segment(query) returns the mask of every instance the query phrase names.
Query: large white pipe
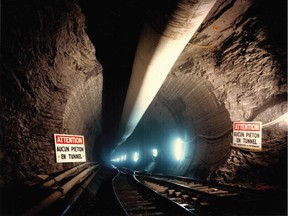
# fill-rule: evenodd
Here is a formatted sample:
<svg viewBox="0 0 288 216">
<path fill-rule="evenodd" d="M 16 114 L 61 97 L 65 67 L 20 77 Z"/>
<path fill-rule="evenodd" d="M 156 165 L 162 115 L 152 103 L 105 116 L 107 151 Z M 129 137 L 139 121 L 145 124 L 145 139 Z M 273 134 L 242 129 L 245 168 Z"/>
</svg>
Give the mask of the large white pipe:
<svg viewBox="0 0 288 216">
<path fill-rule="evenodd" d="M 161 23 L 157 23 L 154 25 L 146 24 L 144 27 L 139 40 L 129 85 L 124 106 L 121 120 L 118 140 L 119 144 L 123 143 L 132 133 L 146 110 L 152 101 L 178 57 L 194 34 L 209 12 L 216 1 L 217 0 L 180 0 L 173 11 L 167 24 Z M 160 34 L 154 26 L 158 26 L 165 25 L 164 31 Z"/>
</svg>

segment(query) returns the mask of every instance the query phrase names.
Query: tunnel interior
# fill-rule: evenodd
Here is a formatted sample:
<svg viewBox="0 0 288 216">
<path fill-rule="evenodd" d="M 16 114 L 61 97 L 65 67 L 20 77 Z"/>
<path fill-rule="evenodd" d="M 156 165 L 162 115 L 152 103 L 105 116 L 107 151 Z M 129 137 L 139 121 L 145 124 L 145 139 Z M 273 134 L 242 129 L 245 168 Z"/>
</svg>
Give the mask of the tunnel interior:
<svg viewBox="0 0 288 216">
<path fill-rule="evenodd" d="M 85 136 L 87 161 L 101 161 L 109 164 L 111 159 L 125 154 L 131 159 L 113 164 L 151 172 L 186 176 L 249 187 L 254 187 L 258 184 L 286 187 L 287 177 L 287 7 L 287 2 L 281 1 L 274 4 L 267 0 L 243 1 L 239 0 L 217 1 L 202 24 L 181 53 L 157 94 L 141 119 L 133 133 L 125 142 L 118 146 L 115 140 L 129 83 L 138 40 L 142 28 L 147 19 L 160 33 L 163 27 L 152 21 L 153 15 L 162 10 L 168 11 L 176 1 L 168 1 L 164 4 L 160 1 L 103 1 L 94 2 L 85 0 L 73 1 L 30 1 L 2 0 L 1 5 L 1 103 L 0 126 L 1 144 L 0 148 L 1 162 L 1 186 L 14 182 L 25 183 L 34 181 L 37 176 L 58 171 L 74 166 L 76 163 L 55 163 L 55 151 L 53 134 L 80 134 Z M 250 151 L 231 147 L 233 121 L 261 121 L 263 125 L 261 151 Z M 176 161 L 173 157 L 173 142 L 180 137 L 185 145 L 182 161 Z M 131 161 L 132 154 L 136 151 L 140 152 L 138 164 Z M 158 148 L 158 155 L 155 159 L 150 153 L 153 148 Z"/>
<path fill-rule="evenodd" d="M 231 129 L 232 124 L 228 112 L 223 104 L 219 103 L 213 92 L 211 85 L 204 79 L 197 79 L 189 74 L 185 74 L 180 78 L 172 75 L 167 78 L 158 94 L 153 101 L 143 117 L 143 121 L 138 125 L 135 131 L 119 149 L 126 148 L 131 156 L 137 149 L 144 152 L 139 155 L 143 155 L 143 161 L 138 163 L 143 165 L 139 167 L 150 172 L 153 172 L 151 163 L 156 162 L 153 159 L 151 152 L 153 148 L 159 149 L 159 159 L 157 159 L 157 165 L 152 167 L 158 171 L 167 174 L 190 176 L 197 176 L 200 178 L 207 175 L 216 165 L 225 160 L 230 151 Z M 180 162 L 175 161 L 173 147 L 177 139 L 181 139 L 184 144 L 183 154 L 182 156 L 183 160 Z M 124 150 L 116 150 L 115 155 L 116 159 L 118 154 L 123 154 Z M 212 165 L 207 169 L 207 164 Z M 169 94 L 169 98 L 164 96 Z M 133 151 L 128 149 L 135 149 Z"/>
</svg>

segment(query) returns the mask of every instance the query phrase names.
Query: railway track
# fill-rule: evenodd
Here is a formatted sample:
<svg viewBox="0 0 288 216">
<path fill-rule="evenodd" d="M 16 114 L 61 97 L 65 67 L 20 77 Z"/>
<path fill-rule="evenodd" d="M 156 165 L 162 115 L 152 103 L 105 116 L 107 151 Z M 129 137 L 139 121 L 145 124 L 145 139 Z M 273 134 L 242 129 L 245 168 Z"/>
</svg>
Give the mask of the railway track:
<svg viewBox="0 0 288 216">
<path fill-rule="evenodd" d="M 179 215 L 179 213 L 162 210 L 164 208 L 156 207 L 156 203 L 152 202 L 155 193 L 163 199 L 156 202 L 158 206 L 165 200 L 164 209 L 169 205 L 167 200 L 187 210 L 189 214 L 202 216 L 203 215 L 215 216 L 224 215 L 254 215 L 259 214 L 258 210 L 260 209 L 261 201 L 261 194 L 253 191 L 242 188 L 237 188 L 224 185 L 213 184 L 208 182 L 200 181 L 187 178 L 175 177 L 170 177 L 158 175 L 147 175 L 125 170 L 125 174 L 122 172 L 114 181 L 115 192 L 117 195 L 120 202 L 128 215 L 167 215 L 167 213 L 171 215 Z M 142 189 L 135 189 L 136 185 L 141 183 Z M 144 193 L 142 188 L 146 188 Z"/>
<path fill-rule="evenodd" d="M 24 215 L 55 215 L 63 216 L 94 215 L 129 215 L 133 216 L 138 215 L 178 215 L 212 216 L 273 215 L 282 215 L 284 208 L 277 210 L 277 202 L 281 208 L 283 196 L 282 197 L 277 193 L 270 193 L 264 198 L 262 192 L 255 191 L 223 185 L 213 184 L 209 182 L 192 179 L 184 177 L 157 175 L 147 174 L 133 171 L 121 168 L 120 170 L 114 167 L 100 167 L 94 174 L 99 174 L 90 178 L 87 189 L 84 191 L 82 184 L 76 184 L 74 189 L 72 188 L 70 192 L 64 195 L 64 191 L 56 190 L 53 194 L 61 192 L 61 199 L 50 205 L 46 206 L 47 201 L 52 202 L 50 198 L 40 202 L 41 205 L 37 205 L 28 211 Z M 74 174 L 74 170 L 69 171 L 66 177 L 66 172 L 56 177 L 52 180 L 44 183 L 52 186 L 57 182 L 58 189 L 61 185 L 65 189 L 65 185 L 75 178 Z M 79 188 L 84 193 L 81 197 L 78 192 Z M 79 199 L 75 200 L 76 194 Z M 65 173 L 65 178 L 61 180 L 63 176 Z M 86 172 L 85 169 L 80 173 Z M 76 202 L 69 202 L 73 200 Z"/>
<path fill-rule="evenodd" d="M 188 209 L 174 202 L 167 198 L 160 195 L 156 192 L 144 186 L 138 181 L 134 177 L 133 175 L 124 172 L 120 172 L 113 180 L 113 187 L 116 195 L 120 203 L 123 208 L 126 215 L 133 215 L 133 216 L 137 215 L 141 216 L 146 215 L 196 215 Z"/>
</svg>

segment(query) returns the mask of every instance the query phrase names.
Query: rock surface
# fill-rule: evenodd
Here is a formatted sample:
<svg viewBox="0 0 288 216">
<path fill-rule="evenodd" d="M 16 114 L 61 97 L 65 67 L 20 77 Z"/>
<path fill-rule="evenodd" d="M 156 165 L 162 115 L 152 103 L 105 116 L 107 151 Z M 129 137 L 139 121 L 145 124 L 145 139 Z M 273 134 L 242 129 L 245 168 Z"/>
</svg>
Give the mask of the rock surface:
<svg viewBox="0 0 288 216">
<path fill-rule="evenodd" d="M 102 67 L 97 61 L 95 55 L 95 49 L 85 31 L 85 18 L 76 4 L 69 1 L 32 1 L 28 2 L 10 1 L 4 1 L 3 6 L 2 46 L 1 50 L 3 62 L 1 67 L 1 155 L 2 181 L 7 182 L 28 180 L 39 174 L 45 174 L 61 170 L 73 166 L 73 164 L 55 164 L 55 157 L 53 133 L 65 133 L 86 134 L 86 146 L 93 146 L 95 137 L 101 132 L 101 107 L 102 85 Z M 87 151 L 88 160 L 92 159 L 91 152 Z M 93 133 L 89 133 L 92 129 Z"/>
<path fill-rule="evenodd" d="M 287 118 L 269 126 L 268 123 L 287 113 L 287 40 L 286 2 L 282 1 L 274 4 L 267 0 L 229 0 L 218 1 L 204 22 L 179 57 L 165 82 L 127 144 L 139 141 L 139 146 L 159 144 L 163 146 L 163 151 L 170 151 L 168 139 L 181 130 L 189 142 L 185 162 L 180 166 L 170 165 L 168 161 L 159 164 L 158 169 L 194 177 L 203 178 L 224 183 L 253 187 L 260 183 L 285 186 L 287 171 Z M 4 0 L 2 8 L 1 87 L 0 137 L 1 183 L 30 180 L 37 175 L 51 173 L 73 166 L 73 164 L 55 164 L 53 133 L 72 133 L 85 135 L 88 160 L 98 160 L 93 155 L 108 146 L 107 141 L 115 132 L 120 117 L 131 70 L 139 30 L 144 16 L 143 9 L 149 10 L 155 1 L 116 1 L 105 6 L 109 11 L 99 8 L 90 8 L 90 14 L 82 11 L 79 5 L 67 0 L 15 1 Z M 263 152 L 253 152 L 236 149 L 230 146 L 232 139 L 231 133 L 233 121 L 260 121 L 268 127 L 263 128 Z M 108 154 L 115 147 L 113 142 L 107 149 Z M 86 32 L 86 23 L 88 28 L 89 38 Z M 157 0 L 157 7 L 162 7 Z M 79 1 L 88 6 L 87 2 Z"/>
<path fill-rule="evenodd" d="M 234 1 L 217 2 L 213 10 L 202 25 L 198 32 L 186 47 L 171 71 L 171 75 L 184 74 L 190 74 L 197 79 L 206 79 L 211 85 L 219 103 L 223 103 L 229 114 L 231 121 L 261 121 L 264 125 L 262 133 L 263 139 L 262 147 L 264 151 L 258 152 L 251 152 L 233 148 L 225 163 L 209 175 L 208 180 L 216 180 L 222 183 L 237 183 L 253 188 L 257 182 L 263 182 L 267 184 L 285 185 L 287 172 L 287 119 L 265 128 L 266 124 L 287 113 L 287 60 L 286 56 L 287 52 L 286 34 L 283 34 L 282 28 L 287 29 L 285 17 L 285 4 L 272 5 L 267 1 Z M 224 118 L 217 121 L 225 122 Z"/>
</svg>

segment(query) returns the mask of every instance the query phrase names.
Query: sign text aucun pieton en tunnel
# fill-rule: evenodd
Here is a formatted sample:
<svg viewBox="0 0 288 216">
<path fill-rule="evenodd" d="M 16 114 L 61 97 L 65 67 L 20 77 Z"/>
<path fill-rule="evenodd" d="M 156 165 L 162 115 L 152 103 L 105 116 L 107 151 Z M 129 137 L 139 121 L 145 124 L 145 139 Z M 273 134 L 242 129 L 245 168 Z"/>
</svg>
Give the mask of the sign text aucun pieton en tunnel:
<svg viewBox="0 0 288 216">
<path fill-rule="evenodd" d="M 76 135 L 58 134 L 54 134 L 55 149 L 56 155 L 56 162 L 58 163 L 73 162 L 84 162 L 86 161 L 85 150 L 84 136 L 80 135 Z"/>
<path fill-rule="evenodd" d="M 262 123 L 260 122 L 234 122 L 233 127 L 233 142 L 232 146 L 240 148 L 242 148 L 254 150 L 261 150 L 262 148 Z"/>
</svg>

